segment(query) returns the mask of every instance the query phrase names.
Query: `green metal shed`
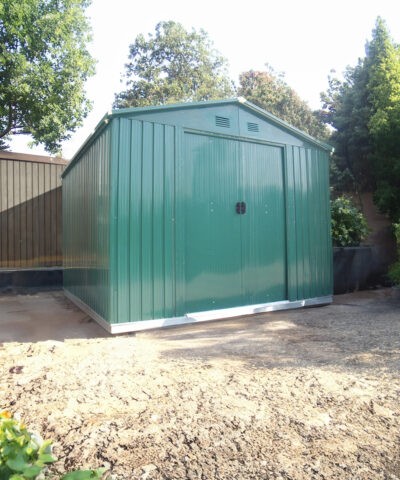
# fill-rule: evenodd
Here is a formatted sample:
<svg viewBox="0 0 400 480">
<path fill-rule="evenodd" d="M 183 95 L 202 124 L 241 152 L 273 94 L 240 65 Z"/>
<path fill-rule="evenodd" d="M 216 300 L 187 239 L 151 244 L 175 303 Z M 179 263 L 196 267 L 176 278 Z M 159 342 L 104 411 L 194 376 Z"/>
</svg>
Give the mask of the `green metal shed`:
<svg viewBox="0 0 400 480">
<path fill-rule="evenodd" d="M 329 197 L 329 147 L 243 99 L 225 100 L 117 110 L 106 115 L 72 160 L 63 175 L 64 286 L 66 295 L 110 332 L 117 333 L 177 324 L 328 303 L 332 301 L 332 262 Z"/>
</svg>

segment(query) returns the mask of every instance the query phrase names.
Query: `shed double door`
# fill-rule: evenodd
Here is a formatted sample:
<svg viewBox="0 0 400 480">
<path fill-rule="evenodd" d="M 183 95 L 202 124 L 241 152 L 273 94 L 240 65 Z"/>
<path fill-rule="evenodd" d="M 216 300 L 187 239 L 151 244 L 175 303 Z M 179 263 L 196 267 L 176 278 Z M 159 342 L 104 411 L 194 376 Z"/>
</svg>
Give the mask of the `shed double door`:
<svg viewBox="0 0 400 480">
<path fill-rule="evenodd" d="M 287 299 L 286 270 L 285 206 L 284 195 L 283 154 L 282 148 L 263 144 L 236 140 L 215 136 L 185 133 L 183 168 L 185 219 L 185 302 L 186 313 L 273 302 Z"/>
</svg>

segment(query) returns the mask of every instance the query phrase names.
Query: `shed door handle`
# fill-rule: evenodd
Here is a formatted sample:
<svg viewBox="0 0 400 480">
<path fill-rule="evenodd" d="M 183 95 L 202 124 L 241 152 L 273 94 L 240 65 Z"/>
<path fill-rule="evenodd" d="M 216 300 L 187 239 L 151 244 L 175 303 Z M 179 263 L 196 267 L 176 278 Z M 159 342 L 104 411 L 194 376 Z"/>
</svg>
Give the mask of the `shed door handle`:
<svg viewBox="0 0 400 480">
<path fill-rule="evenodd" d="M 236 213 L 239 214 L 245 214 L 246 212 L 246 203 L 244 202 L 237 202 L 236 205 Z"/>
</svg>

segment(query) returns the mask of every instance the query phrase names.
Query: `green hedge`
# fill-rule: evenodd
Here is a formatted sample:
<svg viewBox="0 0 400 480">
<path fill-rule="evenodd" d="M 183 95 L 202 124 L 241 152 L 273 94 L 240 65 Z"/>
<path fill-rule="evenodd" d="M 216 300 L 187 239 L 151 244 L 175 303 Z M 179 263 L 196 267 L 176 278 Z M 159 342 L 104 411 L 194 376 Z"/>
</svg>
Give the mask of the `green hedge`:
<svg viewBox="0 0 400 480">
<path fill-rule="evenodd" d="M 331 201 L 331 224 L 333 245 L 338 247 L 357 246 L 367 237 L 369 230 L 365 217 L 356 207 L 350 198 L 343 195 Z"/>
<path fill-rule="evenodd" d="M 394 234 L 396 239 L 398 260 L 393 264 L 389 267 L 388 275 L 390 279 L 394 284 L 399 285 L 400 285 L 400 223 L 395 223 L 394 225 L 393 223 Z"/>
</svg>

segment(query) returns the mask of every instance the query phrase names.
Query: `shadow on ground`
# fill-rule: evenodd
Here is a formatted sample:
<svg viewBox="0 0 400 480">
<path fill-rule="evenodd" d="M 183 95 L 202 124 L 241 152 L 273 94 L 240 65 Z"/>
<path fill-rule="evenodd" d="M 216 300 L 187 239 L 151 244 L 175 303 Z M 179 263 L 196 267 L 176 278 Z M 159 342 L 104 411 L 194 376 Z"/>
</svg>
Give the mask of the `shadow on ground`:
<svg viewBox="0 0 400 480">
<path fill-rule="evenodd" d="M 28 289 L 23 294 L 13 292 L 0 295 L 0 342 L 36 342 L 49 340 L 62 341 L 70 339 L 105 337 L 110 335 L 86 314 L 79 309 L 66 298 L 61 290 L 41 291 L 37 289 Z"/>
<path fill-rule="evenodd" d="M 400 369 L 400 289 L 383 289 L 336 296 L 332 305 L 322 307 L 283 311 L 142 332 L 136 333 L 136 343 L 131 346 L 137 349 L 142 342 L 156 357 L 178 360 L 199 359 L 204 362 L 210 362 L 214 359 L 240 362 L 249 367 L 265 368 L 322 366 L 327 365 L 354 368 L 374 368 L 392 370 Z M 111 336 L 67 299 L 61 291 L 33 292 L 26 295 L 0 295 L 0 342 L 37 342 L 49 340 L 62 341 L 69 339 L 87 339 L 106 338 Z M 121 337 L 134 340 L 135 334 L 128 334 Z"/>
<path fill-rule="evenodd" d="M 245 361 L 249 366 L 259 367 L 264 366 L 270 368 L 288 366 L 306 367 L 311 366 L 335 365 L 345 367 L 400 369 L 400 291 L 393 288 L 335 296 L 334 304 L 322 307 L 276 312 L 239 318 L 166 329 L 157 331 L 138 333 L 138 338 L 145 338 L 160 342 L 161 354 L 166 357 L 183 358 L 201 358 L 210 360 L 214 358 Z"/>
</svg>

